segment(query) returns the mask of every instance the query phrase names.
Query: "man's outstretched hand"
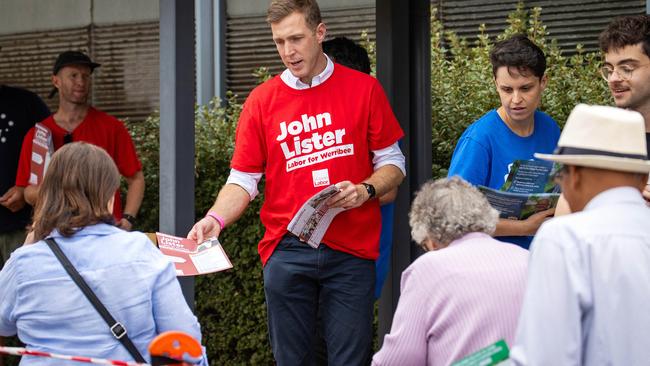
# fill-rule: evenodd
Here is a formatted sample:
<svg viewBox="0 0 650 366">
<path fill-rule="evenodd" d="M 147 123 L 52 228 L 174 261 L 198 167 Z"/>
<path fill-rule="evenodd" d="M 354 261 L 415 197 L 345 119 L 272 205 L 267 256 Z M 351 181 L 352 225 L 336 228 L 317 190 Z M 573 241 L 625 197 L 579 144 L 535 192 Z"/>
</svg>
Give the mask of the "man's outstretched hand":
<svg viewBox="0 0 650 366">
<path fill-rule="evenodd" d="M 214 237 L 218 237 L 221 231 L 221 227 L 219 223 L 213 217 L 206 216 L 197 222 L 192 228 L 186 238 L 194 240 L 200 244 L 208 238 Z"/>
</svg>

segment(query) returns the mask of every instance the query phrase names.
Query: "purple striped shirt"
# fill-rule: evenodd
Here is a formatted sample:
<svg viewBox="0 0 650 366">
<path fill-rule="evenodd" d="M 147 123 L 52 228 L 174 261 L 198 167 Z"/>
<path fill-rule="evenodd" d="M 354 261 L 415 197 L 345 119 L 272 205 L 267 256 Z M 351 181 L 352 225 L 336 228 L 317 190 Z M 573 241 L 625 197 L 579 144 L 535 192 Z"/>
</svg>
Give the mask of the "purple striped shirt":
<svg viewBox="0 0 650 366">
<path fill-rule="evenodd" d="M 513 341 L 526 283 L 528 252 L 518 246 L 497 241 L 486 234 L 480 233 L 470 233 L 452 243 L 446 248 L 424 254 L 403 272 L 401 283 L 401 296 L 393 321 L 391 332 L 385 337 L 382 349 L 373 357 L 373 365 L 448 365 L 503 338 L 509 345 Z"/>
</svg>

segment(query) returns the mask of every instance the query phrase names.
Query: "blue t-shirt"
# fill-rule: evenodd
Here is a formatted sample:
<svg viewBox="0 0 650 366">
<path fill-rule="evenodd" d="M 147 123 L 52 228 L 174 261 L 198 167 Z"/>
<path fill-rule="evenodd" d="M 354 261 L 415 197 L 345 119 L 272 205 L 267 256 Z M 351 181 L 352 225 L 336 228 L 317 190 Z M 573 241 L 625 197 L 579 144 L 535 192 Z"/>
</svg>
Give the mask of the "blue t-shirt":
<svg viewBox="0 0 650 366">
<path fill-rule="evenodd" d="M 498 190 L 506 180 L 512 161 L 534 159 L 534 153 L 552 153 L 556 146 L 560 134 L 560 130 L 556 122 L 548 115 L 539 111 L 535 111 L 534 118 L 534 131 L 530 136 L 522 137 L 516 134 L 508 127 L 495 110 L 491 110 L 467 128 L 460 138 L 454 151 L 449 169 L 448 176 L 459 176 L 474 185 L 482 185 Z M 510 242 L 528 248 L 533 237 L 518 237 L 498 237 L 499 240 Z"/>
</svg>

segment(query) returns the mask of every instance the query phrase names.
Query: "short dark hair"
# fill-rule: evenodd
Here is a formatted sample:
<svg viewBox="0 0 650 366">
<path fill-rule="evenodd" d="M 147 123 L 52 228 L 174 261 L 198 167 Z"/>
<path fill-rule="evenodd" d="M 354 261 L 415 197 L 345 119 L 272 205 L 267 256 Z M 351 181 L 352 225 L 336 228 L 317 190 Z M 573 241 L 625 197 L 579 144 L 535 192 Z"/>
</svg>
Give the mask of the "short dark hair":
<svg viewBox="0 0 650 366">
<path fill-rule="evenodd" d="M 298 12 L 304 15 L 307 25 L 314 29 L 322 22 L 322 20 L 319 7 L 316 0 L 273 0 L 270 4 L 267 13 L 267 21 L 269 24 L 276 23 L 282 20 L 293 13 Z"/>
<path fill-rule="evenodd" d="M 368 53 L 364 48 L 353 41 L 345 37 L 336 37 L 322 43 L 324 53 L 328 55 L 333 61 L 345 66 L 365 73 L 370 75 L 371 69 Z"/>
<path fill-rule="evenodd" d="M 599 36 L 599 45 L 602 51 L 606 53 L 611 49 L 620 49 L 625 47 L 643 43 L 643 49 L 645 54 L 650 57 L 650 15 L 632 15 L 630 16 L 623 16 L 615 18 Z"/>
<path fill-rule="evenodd" d="M 507 39 L 497 42 L 493 47 L 490 53 L 490 61 L 492 65 L 493 73 L 495 77 L 498 69 L 503 66 L 516 68 L 522 75 L 531 72 L 537 77 L 542 78 L 546 69 L 546 59 L 543 51 L 524 34 L 516 34 Z"/>
</svg>

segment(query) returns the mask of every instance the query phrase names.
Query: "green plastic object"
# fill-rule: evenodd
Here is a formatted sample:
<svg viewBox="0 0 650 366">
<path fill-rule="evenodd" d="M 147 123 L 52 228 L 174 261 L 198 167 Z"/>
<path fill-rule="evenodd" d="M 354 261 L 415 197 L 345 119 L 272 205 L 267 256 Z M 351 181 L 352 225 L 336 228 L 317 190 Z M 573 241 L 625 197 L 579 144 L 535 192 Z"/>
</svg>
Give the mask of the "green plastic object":
<svg viewBox="0 0 650 366">
<path fill-rule="evenodd" d="M 499 340 L 499 341 L 480 350 L 452 364 L 452 366 L 493 366 L 505 361 L 509 358 L 509 348 L 504 340 Z"/>
</svg>

